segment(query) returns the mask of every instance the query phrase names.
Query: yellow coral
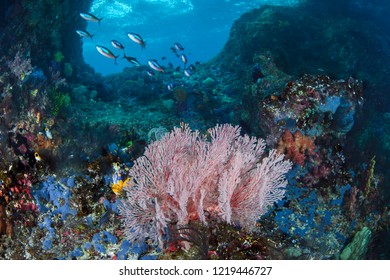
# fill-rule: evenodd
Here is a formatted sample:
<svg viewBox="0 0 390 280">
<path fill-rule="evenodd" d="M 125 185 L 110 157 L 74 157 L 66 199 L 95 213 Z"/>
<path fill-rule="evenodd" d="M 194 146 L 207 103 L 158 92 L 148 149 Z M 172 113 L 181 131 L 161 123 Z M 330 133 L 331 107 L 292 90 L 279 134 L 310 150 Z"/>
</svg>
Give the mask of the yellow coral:
<svg viewBox="0 0 390 280">
<path fill-rule="evenodd" d="M 113 191 L 116 195 L 120 194 L 125 186 L 130 186 L 132 181 L 132 178 L 127 178 L 125 181 L 121 180 L 120 179 L 117 183 L 113 183 L 111 186 L 111 187 Z"/>
<path fill-rule="evenodd" d="M 39 90 L 37 89 L 33 89 L 35 90 L 31 90 L 30 92 L 33 97 L 35 97 L 37 94 Z"/>
</svg>

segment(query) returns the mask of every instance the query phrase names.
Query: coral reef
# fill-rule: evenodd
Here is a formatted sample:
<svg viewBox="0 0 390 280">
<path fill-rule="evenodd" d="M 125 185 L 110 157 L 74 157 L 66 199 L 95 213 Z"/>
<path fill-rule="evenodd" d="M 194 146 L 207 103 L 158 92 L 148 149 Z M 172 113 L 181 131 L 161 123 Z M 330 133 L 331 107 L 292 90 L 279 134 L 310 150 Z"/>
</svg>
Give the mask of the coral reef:
<svg viewBox="0 0 390 280">
<path fill-rule="evenodd" d="M 354 122 L 354 114 L 363 101 L 362 97 L 363 93 L 362 82 L 352 78 L 336 81 L 327 76 L 319 76 L 305 75 L 296 81 L 289 82 L 281 94 L 277 96 L 277 100 L 270 96 L 260 102 L 260 118 L 267 120 L 260 123 L 263 129 L 273 135 L 277 135 L 286 128 L 303 130 L 308 135 L 315 136 L 334 135 L 339 138 L 343 136 L 352 129 Z"/>
<path fill-rule="evenodd" d="M 83 62 L 81 40 L 74 31 L 87 25 L 77 14 L 89 7 L 91 1 L 78 1 L 75 7 L 71 1 L 22 1 L 5 1 L 1 9 L 0 29 L 0 259 L 366 259 L 388 258 L 388 233 L 390 226 L 388 205 L 390 122 L 387 75 L 390 64 L 386 40 L 376 26 L 348 17 L 326 18 L 311 9 L 266 6 L 248 12 L 234 23 L 228 41 L 220 54 L 209 62 L 187 65 L 188 70 L 166 66 L 163 74 L 148 76 L 145 65 L 126 69 L 121 73 L 104 77 Z M 195 130 L 187 126 L 173 128 L 183 121 Z M 260 138 L 264 139 L 271 152 L 265 152 L 265 143 Z M 276 150 L 292 161 L 292 166 Z M 235 124 L 242 128 L 243 137 Z"/>
</svg>

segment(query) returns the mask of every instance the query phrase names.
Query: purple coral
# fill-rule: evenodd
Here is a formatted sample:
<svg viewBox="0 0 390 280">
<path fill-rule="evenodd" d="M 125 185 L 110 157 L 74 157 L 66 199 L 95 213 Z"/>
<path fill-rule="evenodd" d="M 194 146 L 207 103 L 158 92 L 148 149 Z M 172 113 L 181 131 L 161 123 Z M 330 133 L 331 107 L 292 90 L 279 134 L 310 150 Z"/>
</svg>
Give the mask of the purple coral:
<svg viewBox="0 0 390 280">
<path fill-rule="evenodd" d="M 268 156 L 263 156 L 265 147 L 264 140 L 246 135 L 240 136 L 240 127 L 229 125 L 220 125 L 208 130 L 208 136 L 200 135 L 199 131 L 193 131 L 183 123 L 180 128 L 176 128 L 161 139 L 152 143 L 147 147 L 143 156 L 137 159 L 130 171 L 130 175 L 134 180 L 134 186 L 126 189 L 127 199 L 123 199 L 120 208 L 127 237 L 131 242 L 140 242 L 147 236 L 152 243 L 163 247 L 163 236 L 167 233 L 166 229 L 170 224 L 184 225 L 193 220 L 197 220 L 207 224 L 205 215 L 206 211 L 218 219 L 230 223 L 242 226 L 250 230 L 254 228 L 257 218 L 264 213 L 268 207 L 283 197 L 286 184 L 285 174 L 291 167 L 291 162 L 283 160 L 284 155 L 278 154 L 276 150 L 271 150 Z"/>
<path fill-rule="evenodd" d="M 15 56 L 13 60 L 8 62 L 7 64 L 13 74 L 21 81 L 23 81 L 26 76 L 32 73 L 33 68 L 32 67 L 30 58 L 24 57 L 23 56 L 20 51 L 18 51 Z"/>
</svg>

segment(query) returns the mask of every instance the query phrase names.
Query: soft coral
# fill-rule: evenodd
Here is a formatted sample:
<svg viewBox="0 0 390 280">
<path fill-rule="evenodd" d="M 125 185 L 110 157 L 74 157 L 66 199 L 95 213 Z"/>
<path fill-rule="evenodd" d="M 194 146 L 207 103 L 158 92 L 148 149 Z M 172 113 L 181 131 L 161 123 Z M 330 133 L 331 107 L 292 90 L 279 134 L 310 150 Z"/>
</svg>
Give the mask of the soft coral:
<svg viewBox="0 0 390 280">
<path fill-rule="evenodd" d="M 308 136 L 304 136 L 298 129 L 293 135 L 288 128 L 284 133 L 280 139 L 278 143 L 278 152 L 286 154 L 286 159 L 290 159 L 294 162 L 302 166 L 303 166 L 306 158 L 310 156 L 314 157 L 317 155 L 315 151 L 317 147 L 314 143 L 314 139 Z"/>
</svg>

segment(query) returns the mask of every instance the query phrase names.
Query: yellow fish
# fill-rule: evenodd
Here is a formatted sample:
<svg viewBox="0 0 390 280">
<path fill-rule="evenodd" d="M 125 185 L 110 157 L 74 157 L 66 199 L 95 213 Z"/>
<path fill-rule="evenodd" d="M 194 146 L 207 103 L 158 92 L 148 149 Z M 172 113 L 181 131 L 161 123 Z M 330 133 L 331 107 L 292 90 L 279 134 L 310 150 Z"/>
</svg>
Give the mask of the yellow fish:
<svg viewBox="0 0 390 280">
<path fill-rule="evenodd" d="M 113 183 L 111 186 L 111 187 L 113 191 L 116 195 L 120 194 L 125 186 L 130 186 L 132 182 L 132 178 L 128 178 L 124 181 L 120 180 L 116 183 Z"/>
</svg>

